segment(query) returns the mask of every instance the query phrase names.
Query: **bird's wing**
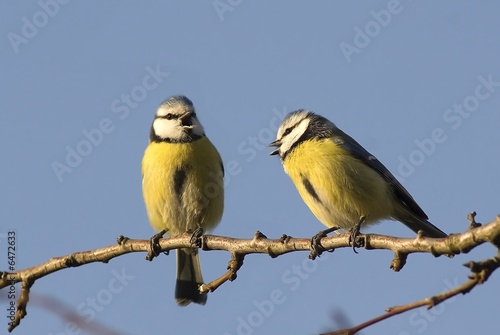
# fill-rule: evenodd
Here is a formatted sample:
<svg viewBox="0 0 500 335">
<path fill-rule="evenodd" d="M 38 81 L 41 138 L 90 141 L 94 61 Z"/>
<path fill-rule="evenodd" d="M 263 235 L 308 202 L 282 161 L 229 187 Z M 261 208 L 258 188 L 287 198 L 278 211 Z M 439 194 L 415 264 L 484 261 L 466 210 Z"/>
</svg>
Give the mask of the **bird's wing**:
<svg viewBox="0 0 500 335">
<path fill-rule="evenodd" d="M 428 217 L 405 188 L 401 185 L 391 172 L 373 155 L 370 153 L 351 137 L 338 128 L 336 128 L 333 133 L 333 141 L 351 153 L 355 157 L 379 173 L 391 186 L 394 191 L 397 200 L 398 200 L 404 204 L 414 213 L 421 218 L 428 219 Z"/>
</svg>

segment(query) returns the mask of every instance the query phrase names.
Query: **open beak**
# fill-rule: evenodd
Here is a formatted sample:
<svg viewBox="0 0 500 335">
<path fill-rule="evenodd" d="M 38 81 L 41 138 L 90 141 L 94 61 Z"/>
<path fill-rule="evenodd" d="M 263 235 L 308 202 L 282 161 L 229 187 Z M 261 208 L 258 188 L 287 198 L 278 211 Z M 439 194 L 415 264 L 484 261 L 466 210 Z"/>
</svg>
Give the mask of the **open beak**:
<svg viewBox="0 0 500 335">
<path fill-rule="evenodd" d="M 180 120 L 183 127 L 187 129 L 192 129 L 193 127 L 191 119 L 191 117 L 193 113 L 191 112 L 187 112 L 179 117 L 179 121 Z"/>
<path fill-rule="evenodd" d="M 277 140 L 273 142 L 268 145 L 268 147 L 276 147 L 277 149 L 271 152 L 270 155 L 275 155 L 279 154 L 279 149 L 281 145 L 282 144 L 280 140 Z"/>
</svg>

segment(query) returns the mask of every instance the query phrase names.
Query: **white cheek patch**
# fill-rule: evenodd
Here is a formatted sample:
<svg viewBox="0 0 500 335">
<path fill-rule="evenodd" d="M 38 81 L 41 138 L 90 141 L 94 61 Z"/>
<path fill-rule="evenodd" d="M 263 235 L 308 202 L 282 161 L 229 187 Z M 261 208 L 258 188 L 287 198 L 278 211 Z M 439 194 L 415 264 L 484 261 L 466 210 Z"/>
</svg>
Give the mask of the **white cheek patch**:
<svg viewBox="0 0 500 335">
<path fill-rule="evenodd" d="M 177 120 L 169 120 L 161 118 L 156 118 L 153 123 L 153 129 L 155 134 L 159 137 L 163 139 L 169 138 L 174 139 L 180 139 L 183 134 L 183 129 L 178 124 Z"/>
<path fill-rule="evenodd" d="M 281 155 L 282 154 L 288 152 L 291 148 L 300 138 L 306 131 L 309 125 L 310 120 L 307 118 L 301 121 L 291 132 L 291 133 L 285 136 L 281 139 L 282 143 L 279 149 Z"/>
</svg>

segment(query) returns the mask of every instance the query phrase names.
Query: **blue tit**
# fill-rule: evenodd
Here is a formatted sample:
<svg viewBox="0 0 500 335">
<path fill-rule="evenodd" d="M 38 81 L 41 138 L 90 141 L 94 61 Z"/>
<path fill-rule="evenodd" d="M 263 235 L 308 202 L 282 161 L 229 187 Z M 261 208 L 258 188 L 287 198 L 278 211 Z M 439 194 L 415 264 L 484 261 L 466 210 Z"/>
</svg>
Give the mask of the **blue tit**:
<svg viewBox="0 0 500 335">
<path fill-rule="evenodd" d="M 336 227 L 347 230 L 353 229 L 364 218 L 363 226 L 373 224 L 383 219 L 390 219 L 400 221 L 415 232 L 423 231 L 424 235 L 435 238 L 446 237 L 446 234 L 428 221 L 428 217 L 408 192 L 379 160 L 329 120 L 308 110 L 301 109 L 287 115 L 278 129 L 277 140 L 269 145 L 277 148 L 270 155 L 279 155 L 285 171 L 291 178 L 303 200 L 319 221 L 329 228 Z"/>
<path fill-rule="evenodd" d="M 150 141 L 145 151 L 142 161 L 142 177 L 143 195 L 150 224 L 157 232 L 166 229 L 170 237 L 199 229 L 211 230 L 220 222 L 223 213 L 224 199 L 223 178 L 224 170 L 221 158 L 217 150 L 207 137 L 201 124 L 198 119 L 192 102 L 186 96 L 174 96 L 163 101 L 157 110 L 150 132 Z M 177 276 L 175 292 L 175 298 L 178 305 L 184 306 L 193 302 L 204 305 L 208 295 L 199 293 L 198 288 L 203 281 L 197 248 L 192 248 L 177 249 Z"/>
</svg>

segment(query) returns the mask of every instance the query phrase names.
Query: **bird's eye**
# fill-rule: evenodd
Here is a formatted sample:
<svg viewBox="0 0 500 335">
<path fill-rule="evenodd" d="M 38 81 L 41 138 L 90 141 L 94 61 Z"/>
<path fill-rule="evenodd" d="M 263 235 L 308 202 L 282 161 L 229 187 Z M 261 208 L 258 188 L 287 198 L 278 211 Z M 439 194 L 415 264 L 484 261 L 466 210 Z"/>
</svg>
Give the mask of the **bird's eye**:
<svg viewBox="0 0 500 335">
<path fill-rule="evenodd" d="M 165 118 L 168 120 L 170 120 L 174 118 L 174 115 L 170 113 L 169 113 L 165 115 Z"/>
<path fill-rule="evenodd" d="M 287 128 L 283 134 L 283 136 L 285 136 L 291 133 L 292 129 L 293 128 Z"/>
</svg>

